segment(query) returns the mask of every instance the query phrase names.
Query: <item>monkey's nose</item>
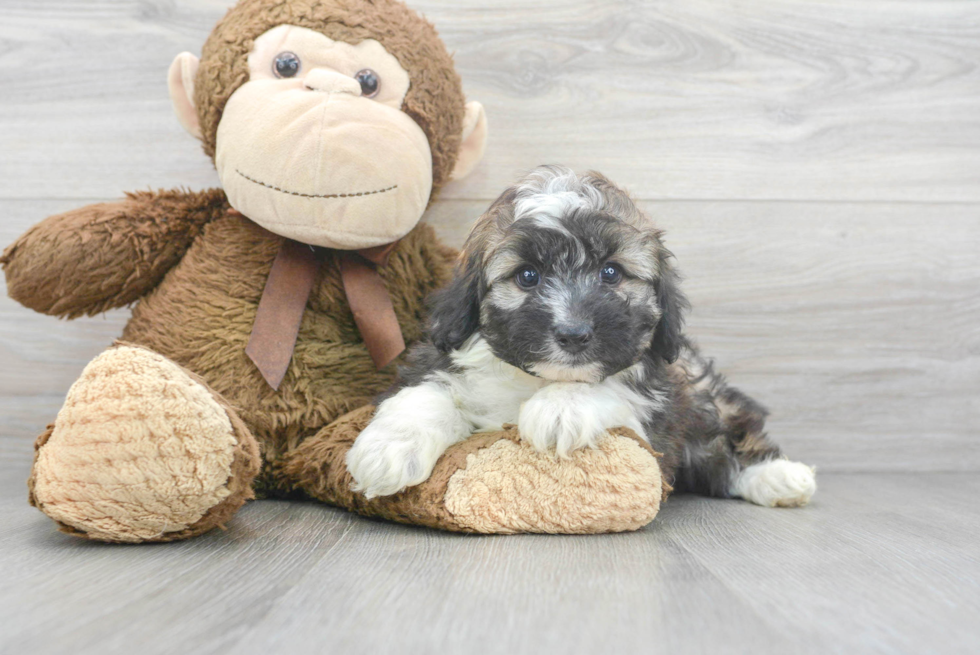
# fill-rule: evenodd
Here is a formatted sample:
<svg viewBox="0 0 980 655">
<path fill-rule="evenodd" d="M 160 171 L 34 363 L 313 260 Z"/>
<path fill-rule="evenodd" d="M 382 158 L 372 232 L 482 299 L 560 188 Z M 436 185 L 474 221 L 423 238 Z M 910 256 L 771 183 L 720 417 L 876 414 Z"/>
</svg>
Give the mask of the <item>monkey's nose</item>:
<svg viewBox="0 0 980 655">
<path fill-rule="evenodd" d="M 348 93 L 357 96 L 361 96 L 361 87 L 359 82 L 353 78 L 333 71 L 318 68 L 310 71 L 305 76 L 303 81 L 306 88 L 310 90 L 328 93 Z"/>
<path fill-rule="evenodd" d="M 574 354 L 580 353 L 587 348 L 593 337 L 593 331 L 591 326 L 585 323 L 580 323 L 569 325 L 563 325 L 556 327 L 554 332 L 556 341 L 561 348 L 567 352 Z"/>
</svg>

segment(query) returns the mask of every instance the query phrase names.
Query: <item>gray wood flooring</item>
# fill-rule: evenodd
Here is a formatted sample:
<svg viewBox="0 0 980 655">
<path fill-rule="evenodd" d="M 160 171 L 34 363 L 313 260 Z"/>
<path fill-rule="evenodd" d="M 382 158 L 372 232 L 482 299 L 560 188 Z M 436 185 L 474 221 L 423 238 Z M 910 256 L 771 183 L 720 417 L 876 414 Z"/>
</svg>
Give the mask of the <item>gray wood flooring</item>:
<svg viewBox="0 0 980 655">
<path fill-rule="evenodd" d="M 465 537 L 368 521 L 322 505 L 265 501 L 251 504 L 223 531 L 186 543 L 144 547 L 110 547 L 68 539 L 24 501 L 33 437 L 51 420 L 80 370 L 121 332 L 127 311 L 66 323 L 38 316 L 8 300 L 0 281 L 0 653 L 554 653 L 980 653 L 980 90 L 980 1 L 662 0 L 412 0 L 436 24 L 454 55 L 468 95 L 486 105 L 492 135 L 486 159 L 469 179 L 448 186 L 426 218 L 454 245 L 491 200 L 522 171 L 545 161 L 601 171 L 626 186 L 665 229 L 694 304 L 689 331 L 735 383 L 771 407 L 771 432 L 794 458 L 818 465 L 820 490 L 810 508 L 771 511 L 732 501 L 674 496 L 653 524 L 635 534 L 594 537 Z M 232 0 L 0 0 L 0 246 L 50 214 L 145 187 L 215 186 L 213 167 L 172 116 L 164 77 L 174 54 L 199 47 Z"/>
<path fill-rule="evenodd" d="M 12 653 L 420 653 L 975 653 L 980 646 L 980 554 L 978 548 L 980 482 L 974 474 L 825 474 L 815 503 L 801 510 L 769 510 L 738 502 L 683 496 L 670 499 L 654 523 L 637 533 L 602 537 L 467 537 L 364 520 L 319 504 L 260 501 L 246 507 L 227 530 L 177 544 L 131 547 L 90 544 L 59 534 L 23 501 L 23 485 L 4 480 L 0 505 L 6 529 L 0 538 L 2 651 Z"/>
</svg>

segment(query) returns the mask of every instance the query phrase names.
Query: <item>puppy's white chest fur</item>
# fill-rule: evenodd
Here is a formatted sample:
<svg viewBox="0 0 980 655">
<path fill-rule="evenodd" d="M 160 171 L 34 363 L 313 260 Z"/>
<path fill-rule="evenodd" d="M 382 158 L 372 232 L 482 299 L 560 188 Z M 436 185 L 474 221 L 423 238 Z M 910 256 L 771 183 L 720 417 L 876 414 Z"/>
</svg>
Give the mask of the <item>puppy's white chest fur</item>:
<svg viewBox="0 0 980 655">
<path fill-rule="evenodd" d="M 499 430 L 505 424 L 518 422 L 521 405 L 550 383 L 546 380 L 528 374 L 521 370 L 498 359 L 492 352 L 488 344 L 482 338 L 474 337 L 452 354 L 453 363 L 458 367 L 458 373 L 438 372 L 432 377 L 446 386 L 460 412 L 474 427 L 475 431 Z"/>
<path fill-rule="evenodd" d="M 459 372 L 438 374 L 438 380 L 448 387 L 460 412 L 477 431 L 497 430 L 507 423 L 517 423 L 522 438 L 541 451 L 555 449 L 558 455 L 564 457 L 579 448 L 594 446 L 610 427 L 627 426 L 643 437 L 642 417 L 651 411 L 658 402 L 633 390 L 624 382 L 634 371 L 628 370 L 597 383 L 546 380 L 529 374 L 498 359 L 484 340 L 477 335 L 452 355 Z"/>
</svg>

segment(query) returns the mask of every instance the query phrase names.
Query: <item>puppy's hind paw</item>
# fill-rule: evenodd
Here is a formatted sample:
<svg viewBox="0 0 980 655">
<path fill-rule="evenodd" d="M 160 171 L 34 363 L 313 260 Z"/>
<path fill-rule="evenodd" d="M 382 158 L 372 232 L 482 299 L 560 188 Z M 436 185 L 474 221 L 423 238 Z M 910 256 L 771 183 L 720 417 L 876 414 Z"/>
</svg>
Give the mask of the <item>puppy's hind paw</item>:
<svg viewBox="0 0 980 655">
<path fill-rule="evenodd" d="M 755 504 L 768 507 L 798 507 L 806 505 L 816 491 L 815 469 L 804 464 L 783 459 L 774 459 L 749 466 L 740 473 L 732 486 L 732 494 Z"/>
</svg>

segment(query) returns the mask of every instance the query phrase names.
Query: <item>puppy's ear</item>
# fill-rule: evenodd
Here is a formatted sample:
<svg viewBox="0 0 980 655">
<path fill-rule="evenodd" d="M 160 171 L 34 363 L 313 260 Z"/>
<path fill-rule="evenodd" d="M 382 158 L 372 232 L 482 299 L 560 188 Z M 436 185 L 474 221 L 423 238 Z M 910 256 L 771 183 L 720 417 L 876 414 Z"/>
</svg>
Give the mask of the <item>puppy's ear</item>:
<svg viewBox="0 0 980 655">
<path fill-rule="evenodd" d="M 656 283 L 656 289 L 661 315 L 650 349 L 654 353 L 668 363 L 673 363 L 678 357 L 684 342 L 682 334 L 686 311 L 689 309 L 689 303 L 679 287 L 680 278 L 669 261 L 671 254 L 664 250 L 659 262 L 661 274 Z"/>
<path fill-rule="evenodd" d="M 429 337 L 435 347 L 442 352 L 448 352 L 459 349 L 465 341 L 479 329 L 480 321 L 480 306 L 484 292 L 482 275 L 477 254 L 471 253 L 457 265 L 452 281 L 445 287 L 433 293 L 429 300 Z"/>
<path fill-rule="evenodd" d="M 512 187 L 504 191 L 477 221 L 468 236 L 451 282 L 446 287 L 430 295 L 428 335 L 434 346 L 442 352 L 449 352 L 458 348 L 480 328 L 480 308 L 487 286 L 483 269 L 483 257 L 498 240 L 506 226 L 513 222 L 513 205 L 517 190 Z"/>
</svg>

